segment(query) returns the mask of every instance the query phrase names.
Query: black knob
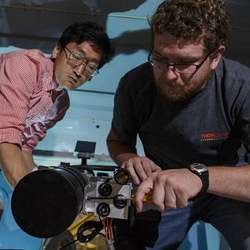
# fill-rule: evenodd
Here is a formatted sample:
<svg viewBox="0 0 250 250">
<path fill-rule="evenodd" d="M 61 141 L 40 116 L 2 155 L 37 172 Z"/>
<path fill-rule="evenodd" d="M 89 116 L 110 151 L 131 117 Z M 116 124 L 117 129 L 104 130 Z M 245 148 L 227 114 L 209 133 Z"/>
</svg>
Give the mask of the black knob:
<svg viewBox="0 0 250 250">
<path fill-rule="evenodd" d="M 113 203 L 116 208 L 121 209 L 125 207 L 126 207 L 127 203 L 127 200 L 125 199 L 124 198 L 122 195 L 118 195 L 113 198 Z"/>
<path fill-rule="evenodd" d="M 110 196 L 112 192 L 112 188 L 111 184 L 107 183 L 102 183 L 100 186 L 99 184 L 98 191 L 101 196 L 106 196 L 104 197 Z"/>
<path fill-rule="evenodd" d="M 100 216 L 105 217 L 109 215 L 110 213 L 110 206 L 106 203 L 103 202 L 99 204 L 98 205 L 96 209 L 97 214 Z"/>
<path fill-rule="evenodd" d="M 117 170 L 114 174 L 114 180 L 115 180 L 117 184 L 123 185 L 127 184 L 129 180 L 129 176 L 128 172 L 124 169 L 121 168 Z"/>
</svg>

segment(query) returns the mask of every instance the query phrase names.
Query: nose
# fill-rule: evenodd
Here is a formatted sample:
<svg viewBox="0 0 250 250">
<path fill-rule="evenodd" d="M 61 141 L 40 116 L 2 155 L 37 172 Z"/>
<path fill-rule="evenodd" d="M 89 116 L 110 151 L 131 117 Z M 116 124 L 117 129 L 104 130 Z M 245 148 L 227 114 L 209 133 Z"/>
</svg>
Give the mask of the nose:
<svg viewBox="0 0 250 250">
<path fill-rule="evenodd" d="M 178 78 L 178 73 L 177 73 L 174 65 L 168 64 L 170 65 L 166 65 L 165 72 L 165 77 L 170 80 L 174 80 Z"/>
<path fill-rule="evenodd" d="M 79 77 L 81 77 L 83 74 L 85 70 L 87 65 L 84 63 L 80 64 L 82 65 L 77 66 L 74 70 L 75 74 Z"/>
</svg>

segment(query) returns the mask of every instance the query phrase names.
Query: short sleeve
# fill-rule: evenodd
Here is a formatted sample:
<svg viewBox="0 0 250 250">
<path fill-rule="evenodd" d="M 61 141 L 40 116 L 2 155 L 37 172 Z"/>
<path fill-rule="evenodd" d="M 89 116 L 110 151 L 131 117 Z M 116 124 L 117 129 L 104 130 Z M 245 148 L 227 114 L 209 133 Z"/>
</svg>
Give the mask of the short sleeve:
<svg viewBox="0 0 250 250">
<path fill-rule="evenodd" d="M 41 140 L 46 136 L 47 130 L 48 129 L 52 127 L 58 122 L 63 119 L 64 115 L 65 117 L 66 112 L 70 105 L 70 101 L 69 96 L 67 90 L 63 89 L 61 90 L 54 90 L 52 91 L 52 95 L 54 100 L 53 104 L 46 113 L 46 114 L 40 121 L 30 124 L 30 126 L 26 126 L 24 130 L 24 139 L 22 147 L 22 150 L 27 151 L 32 151 Z"/>
<path fill-rule="evenodd" d="M 240 114 L 240 121 L 242 133 L 242 140 L 245 147 L 250 154 L 250 91 L 249 91 L 244 101 Z"/>
</svg>

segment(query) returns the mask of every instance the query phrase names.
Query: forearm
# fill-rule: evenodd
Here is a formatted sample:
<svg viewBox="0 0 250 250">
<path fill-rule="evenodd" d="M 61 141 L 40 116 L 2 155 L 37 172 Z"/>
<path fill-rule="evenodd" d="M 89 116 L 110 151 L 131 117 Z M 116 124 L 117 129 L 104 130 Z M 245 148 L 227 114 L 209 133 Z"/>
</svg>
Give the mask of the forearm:
<svg viewBox="0 0 250 250">
<path fill-rule="evenodd" d="M 106 141 L 110 156 L 116 163 L 119 166 L 124 162 L 133 157 L 136 157 L 137 155 L 136 149 L 134 145 L 127 143 L 123 143 L 112 129 L 111 129 L 109 133 Z"/>
<path fill-rule="evenodd" d="M 127 145 L 115 140 L 108 140 L 107 143 L 108 149 L 111 157 L 116 163 L 119 166 L 125 161 L 133 157 L 137 156 L 136 150 L 134 147 Z"/>
<path fill-rule="evenodd" d="M 26 166 L 27 166 L 32 170 L 33 168 L 37 168 L 37 166 L 33 160 L 33 157 L 32 152 L 26 151 L 22 151 L 22 153 Z"/>
<path fill-rule="evenodd" d="M 224 197 L 250 202 L 250 165 L 242 167 L 209 167 L 209 184 L 208 193 L 218 195 Z"/>
<path fill-rule="evenodd" d="M 0 146 L 0 163 L 4 173 L 6 177 L 10 184 L 14 187 L 23 176 L 30 172 L 33 167 L 28 165 L 23 154 L 21 150 L 17 145 L 9 143 L 1 143 Z"/>
</svg>

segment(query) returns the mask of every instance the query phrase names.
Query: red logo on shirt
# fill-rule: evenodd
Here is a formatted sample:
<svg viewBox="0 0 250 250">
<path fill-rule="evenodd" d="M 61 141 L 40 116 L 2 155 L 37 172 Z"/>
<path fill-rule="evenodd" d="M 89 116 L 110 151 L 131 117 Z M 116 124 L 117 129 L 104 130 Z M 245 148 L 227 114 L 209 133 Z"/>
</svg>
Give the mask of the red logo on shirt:
<svg viewBox="0 0 250 250">
<path fill-rule="evenodd" d="M 200 136 L 200 141 L 216 141 L 226 139 L 228 138 L 228 133 L 226 132 L 204 132 L 206 133 L 201 133 Z"/>
</svg>

